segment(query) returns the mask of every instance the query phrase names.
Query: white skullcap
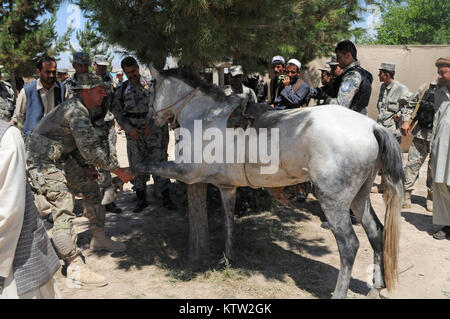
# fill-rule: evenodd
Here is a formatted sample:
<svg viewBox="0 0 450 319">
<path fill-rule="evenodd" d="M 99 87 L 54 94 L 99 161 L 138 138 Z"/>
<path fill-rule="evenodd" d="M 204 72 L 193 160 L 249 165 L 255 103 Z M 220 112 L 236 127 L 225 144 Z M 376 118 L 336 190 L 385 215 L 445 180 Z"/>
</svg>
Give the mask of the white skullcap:
<svg viewBox="0 0 450 319">
<path fill-rule="evenodd" d="M 285 65 L 285 59 L 281 56 L 274 56 L 272 59 L 272 64 L 281 64 Z"/>
<path fill-rule="evenodd" d="M 287 64 L 291 64 L 297 66 L 299 70 L 300 68 L 301 70 L 301 63 L 296 59 L 290 59 Z"/>
</svg>

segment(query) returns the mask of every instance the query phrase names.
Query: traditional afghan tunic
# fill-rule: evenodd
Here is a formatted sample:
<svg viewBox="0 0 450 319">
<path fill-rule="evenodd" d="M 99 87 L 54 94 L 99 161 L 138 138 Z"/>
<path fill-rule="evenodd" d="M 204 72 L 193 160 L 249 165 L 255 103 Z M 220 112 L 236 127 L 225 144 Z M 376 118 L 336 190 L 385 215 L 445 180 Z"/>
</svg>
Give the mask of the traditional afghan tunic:
<svg viewBox="0 0 450 319">
<path fill-rule="evenodd" d="M 23 225 L 26 200 L 26 184 L 25 155 L 24 145 L 20 131 L 14 127 L 10 127 L 4 134 L 0 142 L 0 277 L 2 290 L 0 293 L 0 299 L 29 299 L 52 298 L 61 298 L 60 292 L 54 283 L 54 279 L 52 279 L 37 289 L 19 295 L 17 289 L 13 265 L 16 249 Z"/>
<path fill-rule="evenodd" d="M 450 110 L 449 93 L 447 88 L 438 90 L 444 100 L 438 109 L 435 113 L 431 146 L 431 169 L 433 180 L 433 223 L 439 225 L 450 226 Z"/>
</svg>

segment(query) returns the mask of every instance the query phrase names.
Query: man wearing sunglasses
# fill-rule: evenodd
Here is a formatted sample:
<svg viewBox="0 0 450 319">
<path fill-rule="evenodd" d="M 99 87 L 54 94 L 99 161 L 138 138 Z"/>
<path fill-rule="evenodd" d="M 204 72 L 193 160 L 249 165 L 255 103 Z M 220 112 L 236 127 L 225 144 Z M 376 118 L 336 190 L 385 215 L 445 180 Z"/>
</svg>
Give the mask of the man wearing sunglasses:
<svg viewBox="0 0 450 319">
<path fill-rule="evenodd" d="M 277 89 L 276 96 L 274 100 L 274 108 L 278 110 L 290 109 L 297 108 L 303 106 L 307 106 L 311 98 L 310 93 L 310 86 L 301 79 L 300 80 L 300 75 L 301 63 L 296 59 L 290 59 L 286 65 L 285 72 L 286 76 L 280 79 L 282 85 Z"/>
</svg>

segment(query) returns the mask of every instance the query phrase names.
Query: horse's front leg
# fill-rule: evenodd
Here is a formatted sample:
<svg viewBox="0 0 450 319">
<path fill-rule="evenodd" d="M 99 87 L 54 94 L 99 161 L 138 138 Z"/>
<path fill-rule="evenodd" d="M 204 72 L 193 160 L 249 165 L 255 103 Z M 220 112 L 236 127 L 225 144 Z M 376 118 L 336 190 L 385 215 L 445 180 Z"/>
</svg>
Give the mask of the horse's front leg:
<svg viewBox="0 0 450 319">
<path fill-rule="evenodd" d="M 175 179 L 183 182 L 187 184 L 194 184 L 202 182 L 201 170 L 201 164 L 180 163 L 176 163 L 172 161 L 167 161 L 163 162 L 142 162 L 138 164 L 132 174 L 139 175 L 155 174 L 164 178 Z"/>
<path fill-rule="evenodd" d="M 222 202 L 222 206 L 224 211 L 225 223 L 225 255 L 227 259 L 231 261 L 233 258 L 233 246 L 232 248 L 233 240 L 234 213 L 235 208 L 236 198 L 236 187 L 231 188 L 219 188 L 221 194 Z"/>
</svg>

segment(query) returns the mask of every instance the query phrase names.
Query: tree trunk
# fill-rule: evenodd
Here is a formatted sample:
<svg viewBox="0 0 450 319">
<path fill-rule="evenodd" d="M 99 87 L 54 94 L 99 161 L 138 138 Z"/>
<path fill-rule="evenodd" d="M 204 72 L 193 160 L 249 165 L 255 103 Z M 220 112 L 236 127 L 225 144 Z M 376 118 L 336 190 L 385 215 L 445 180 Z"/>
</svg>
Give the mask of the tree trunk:
<svg viewBox="0 0 450 319">
<path fill-rule="evenodd" d="M 196 263 L 209 256 L 209 239 L 208 220 L 206 196 L 207 196 L 207 184 L 200 183 L 187 186 L 188 211 L 189 215 L 189 263 Z"/>
<path fill-rule="evenodd" d="M 16 74 L 14 69 L 11 69 L 10 72 L 10 76 L 11 86 L 14 92 L 14 101 L 16 100 L 18 95 L 16 83 Z"/>
</svg>

